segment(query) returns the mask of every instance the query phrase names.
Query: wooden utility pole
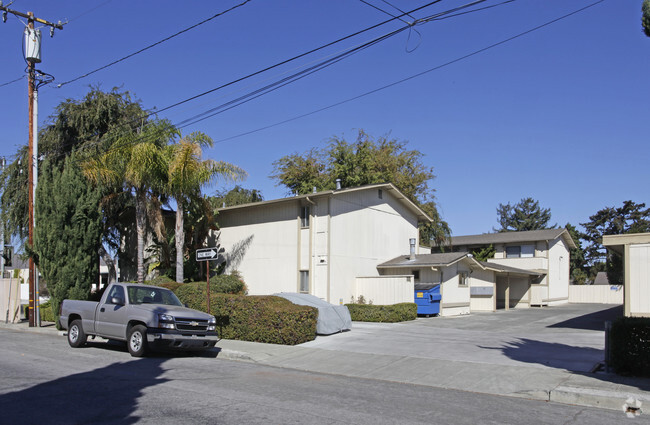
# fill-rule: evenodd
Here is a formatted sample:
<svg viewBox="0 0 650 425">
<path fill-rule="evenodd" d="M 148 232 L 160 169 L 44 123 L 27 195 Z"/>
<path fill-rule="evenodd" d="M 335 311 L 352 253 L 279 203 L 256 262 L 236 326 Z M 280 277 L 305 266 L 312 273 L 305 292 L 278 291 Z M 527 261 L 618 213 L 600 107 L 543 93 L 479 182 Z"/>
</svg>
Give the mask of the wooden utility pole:
<svg viewBox="0 0 650 425">
<path fill-rule="evenodd" d="M 28 145 L 28 190 L 29 194 L 28 201 L 28 226 L 29 228 L 28 239 L 29 248 L 33 247 L 34 220 L 34 177 L 33 168 L 35 159 L 34 156 L 34 99 L 35 77 L 35 61 L 28 60 L 28 127 L 29 140 Z M 33 255 L 29 256 L 29 326 L 34 327 L 37 323 L 36 319 L 37 307 L 37 291 L 35 287 L 35 265 Z M 33 13 L 28 11 L 28 31 L 33 32 L 34 26 Z"/>
<path fill-rule="evenodd" d="M 28 127 L 28 221 L 28 245 L 33 248 L 35 188 L 35 183 L 37 179 L 37 155 L 35 138 L 37 137 L 37 124 L 35 103 L 36 75 L 35 63 L 40 62 L 40 32 L 34 28 L 34 21 L 50 27 L 50 33 L 52 37 L 54 29 L 63 29 L 61 22 L 57 24 L 35 17 L 32 12 L 24 13 L 9 9 L 0 2 L 0 9 L 3 13 L 3 21 L 6 21 L 7 12 L 28 20 L 25 39 L 26 59 L 28 63 Z M 39 292 L 37 286 L 37 272 L 33 256 L 29 256 L 29 327 L 38 326 L 38 302 Z M 34 44 L 29 43 L 33 38 Z"/>
</svg>

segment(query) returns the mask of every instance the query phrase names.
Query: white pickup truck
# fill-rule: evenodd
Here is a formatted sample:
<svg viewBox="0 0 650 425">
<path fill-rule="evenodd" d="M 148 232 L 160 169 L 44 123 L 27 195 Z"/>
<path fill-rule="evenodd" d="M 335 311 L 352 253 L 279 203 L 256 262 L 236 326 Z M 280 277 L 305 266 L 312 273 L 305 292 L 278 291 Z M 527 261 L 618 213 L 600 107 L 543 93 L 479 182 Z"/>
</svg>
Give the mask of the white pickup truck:
<svg viewBox="0 0 650 425">
<path fill-rule="evenodd" d="M 214 316 L 184 306 L 172 291 L 161 287 L 123 283 L 113 283 L 106 288 L 100 302 L 69 300 L 64 300 L 61 305 L 59 323 L 66 330 L 69 345 L 76 348 L 85 345 L 88 336 L 97 336 L 109 339 L 126 341 L 130 354 L 135 357 L 144 356 L 150 348 L 163 348 L 189 350 L 202 350 L 212 348 L 219 340 L 216 330 L 216 320 Z"/>
</svg>

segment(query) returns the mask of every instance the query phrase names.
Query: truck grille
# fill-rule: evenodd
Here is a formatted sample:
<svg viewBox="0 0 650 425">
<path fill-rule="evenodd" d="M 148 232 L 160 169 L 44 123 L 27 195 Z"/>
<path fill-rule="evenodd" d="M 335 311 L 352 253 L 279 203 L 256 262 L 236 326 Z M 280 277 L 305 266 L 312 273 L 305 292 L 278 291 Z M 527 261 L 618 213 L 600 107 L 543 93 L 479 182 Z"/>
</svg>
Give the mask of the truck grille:
<svg viewBox="0 0 650 425">
<path fill-rule="evenodd" d="M 177 318 L 175 320 L 177 330 L 181 331 L 190 332 L 206 332 L 208 325 L 208 320 L 195 319 Z"/>
</svg>

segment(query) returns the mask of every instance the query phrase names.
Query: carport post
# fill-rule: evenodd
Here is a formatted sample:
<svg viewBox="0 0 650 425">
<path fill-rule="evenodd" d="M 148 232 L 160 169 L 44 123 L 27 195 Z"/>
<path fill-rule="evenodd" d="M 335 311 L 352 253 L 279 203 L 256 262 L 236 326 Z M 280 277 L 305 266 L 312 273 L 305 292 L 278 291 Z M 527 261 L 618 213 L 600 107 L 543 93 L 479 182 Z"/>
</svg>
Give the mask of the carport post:
<svg viewBox="0 0 650 425">
<path fill-rule="evenodd" d="M 510 291 L 510 276 L 511 275 L 507 274 L 507 283 L 505 291 L 505 310 L 509 310 L 510 306 L 509 303 L 510 299 L 509 295 Z"/>
<path fill-rule="evenodd" d="M 611 373 L 610 366 L 611 361 L 610 340 L 610 334 L 612 325 L 612 321 L 605 321 L 605 373 Z"/>
</svg>

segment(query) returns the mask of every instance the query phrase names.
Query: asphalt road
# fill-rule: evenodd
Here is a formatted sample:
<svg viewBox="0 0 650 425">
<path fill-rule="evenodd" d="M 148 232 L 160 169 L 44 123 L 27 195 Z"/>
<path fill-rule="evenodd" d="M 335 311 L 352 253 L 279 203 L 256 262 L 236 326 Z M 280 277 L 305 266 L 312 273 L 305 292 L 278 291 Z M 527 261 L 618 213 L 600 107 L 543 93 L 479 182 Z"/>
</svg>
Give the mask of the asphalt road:
<svg viewBox="0 0 650 425">
<path fill-rule="evenodd" d="M 630 420 L 621 412 L 441 389 L 422 386 L 299 371 L 220 359 L 216 350 L 200 355 L 161 355 L 140 359 L 131 358 L 123 345 L 98 343 L 79 349 L 71 349 L 63 336 L 0 330 L 0 424 L 13 424 L 167 423 L 214 424 L 328 424 L 332 423 L 379 424 L 437 423 L 444 424 L 517 424 L 528 423 L 551 424 L 581 424 L 648 423 L 646 415 Z"/>
</svg>

